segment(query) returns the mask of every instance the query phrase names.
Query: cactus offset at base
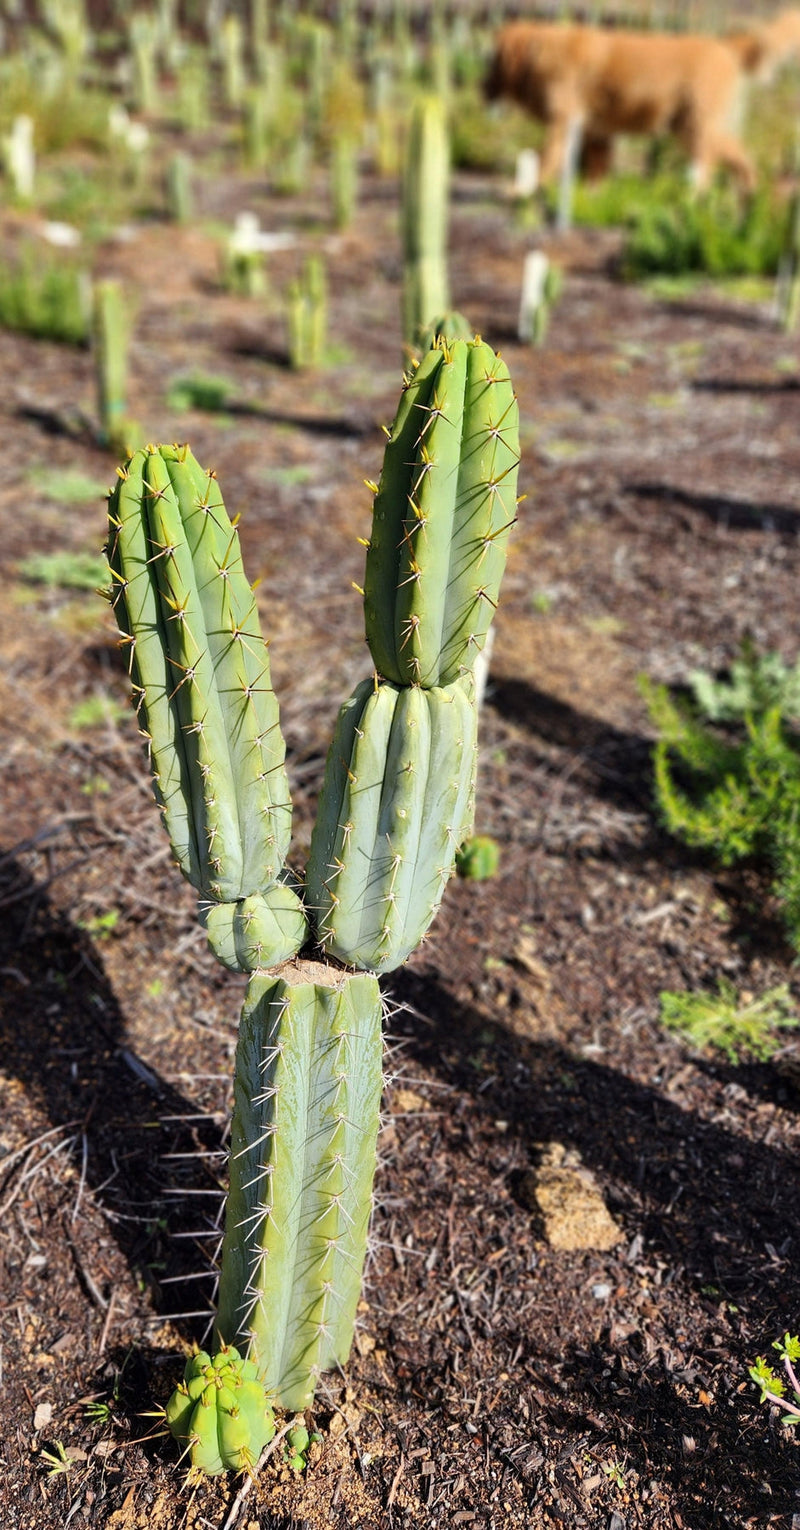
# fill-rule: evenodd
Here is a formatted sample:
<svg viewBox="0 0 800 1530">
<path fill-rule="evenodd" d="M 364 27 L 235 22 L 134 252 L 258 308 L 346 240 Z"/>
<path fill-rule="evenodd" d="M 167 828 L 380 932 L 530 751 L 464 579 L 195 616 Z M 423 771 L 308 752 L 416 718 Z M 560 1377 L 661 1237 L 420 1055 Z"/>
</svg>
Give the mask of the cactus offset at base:
<svg viewBox="0 0 800 1530">
<path fill-rule="evenodd" d="M 252 1360 L 243 1359 L 235 1347 L 223 1345 L 213 1359 L 204 1351 L 197 1352 L 187 1361 L 183 1380 L 172 1394 L 165 1411 L 166 1422 L 173 1436 L 184 1445 L 192 1466 L 210 1475 L 216 1475 L 228 1470 L 238 1471 L 253 1470 L 265 1446 L 275 1434 L 274 1417 L 256 1366 Z"/>
<path fill-rule="evenodd" d="M 473 820 L 476 748 L 475 667 L 497 599 L 516 501 L 517 411 L 506 368 L 481 340 L 437 341 L 406 385 L 386 450 L 367 559 L 365 618 L 375 673 L 342 706 L 328 757 L 304 888 L 286 867 L 291 813 L 277 703 L 254 597 L 214 473 L 203 473 L 187 447 L 151 446 L 129 458 L 110 497 L 108 554 L 116 612 L 160 806 L 176 861 L 199 895 L 199 916 L 220 962 L 249 976 L 236 1053 L 229 1193 L 221 1263 L 216 1358 L 195 1355 L 166 1410 L 170 1428 L 202 1471 L 251 1469 L 272 1429 L 265 1397 L 293 1410 L 310 1405 L 321 1373 L 348 1360 L 361 1286 L 375 1167 L 381 1082 L 381 999 L 377 975 L 397 967 L 424 937 Z"/>
</svg>

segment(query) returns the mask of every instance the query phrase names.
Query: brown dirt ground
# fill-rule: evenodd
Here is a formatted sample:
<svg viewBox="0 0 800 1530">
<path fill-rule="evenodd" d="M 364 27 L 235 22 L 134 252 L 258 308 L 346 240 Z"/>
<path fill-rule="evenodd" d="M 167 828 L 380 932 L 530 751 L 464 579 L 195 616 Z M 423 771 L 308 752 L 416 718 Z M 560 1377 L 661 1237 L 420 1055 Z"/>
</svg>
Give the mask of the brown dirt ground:
<svg viewBox="0 0 800 1530">
<path fill-rule="evenodd" d="M 501 875 L 483 886 L 452 885 L 430 940 L 391 982 L 385 1128 L 370 1262 L 356 1349 L 343 1376 L 330 1376 L 312 1416 L 323 1438 L 301 1480 L 272 1459 L 245 1495 L 237 1480 L 190 1481 L 146 1411 L 165 1400 L 207 1319 L 209 1234 L 219 1213 L 239 982 L 214 967 L 160 833 L 110 624 L 98 600 L 23 582 L 17 564 L 33 551 L 100 548 L 102 502 L 54 503 L 37 468 L 72 470 L 109 483 L 115 463 L 93 443 L 89 354 L 0 333 L 3 437 L 0 763 L 4 807 L 0 867 L 2 1468 L 0 1499 L 13 1530 L 89 1525 L 124 1530 L 281 1526 L 651 1527 L 790 1526 L 800 1508 L 794 1440 L 758 1401 L 746 1365 L 797 1319 L 792 1273 L 798 1215 L 796 1092 L 776 1066 L 733 1067 L 689 1052 L 656 1023 L 660 989 L 709 985 L 722 972 L 752 992 L 796 975 L 764 882 L 756 872 L 720 875 L 664 838 L 651 815 L 648 726 L 636 674 L 678 681 L 695 665 L 724 666 L 744 635 L 796 656 L 800 507 L 799 360 L 764 309 L 709 294 L 669 306 L 609 278 L 610 239 L 577 235 L 560 247 L 569 277 L 544 351 L 525 350 L 513 338 L 525 243 L 489 181 L 458 180 L 453 216 L 452 277 L 456 301 L 508 359 L 519 393 L 523 429 L 522 504 L 501 609 L 483 728 L 479 826 L 502 844 Z M 339 702 L 366 670 L 357 582 L 382 434 L 397 399 L 400 359 L 397 237 L 391 191 L 368 182 L 354 231 L 326 239 L 336 364 L 307 379 L 287 371 L 280 294 L 302 251 L 318 239 L 318 188 L 288 204 L 231 175 L 205 189 L 209 218 L 253 205 L 267 227 L 293 228 L 298 245 L 273 259 L 273 314 L 216 290 L 214 241 L 154 221 L 104 253 L 104 269 L 126 275 L 139 291 L 130 409 L 152 439 L 185 439 L 219 475 L 229 507 L 241 511 L 246 564 L 260 585 L 297 806 L 295 861 L 302 866 L 329 731 Z M 591 1177 L 622 1236 L 604 1248 L 558 1248 L 530 1179 L 538 1162 Z M 224 417 L 170 412 L 163 398 L 170 378 L 192 369 L 230 377 L 236 402 Z M 119 705 L 93 729 L 77 727 L 75 706 L 99 695 Z M 48 1470 L 61 1442 L 69 1470 Z"/>
</svg>

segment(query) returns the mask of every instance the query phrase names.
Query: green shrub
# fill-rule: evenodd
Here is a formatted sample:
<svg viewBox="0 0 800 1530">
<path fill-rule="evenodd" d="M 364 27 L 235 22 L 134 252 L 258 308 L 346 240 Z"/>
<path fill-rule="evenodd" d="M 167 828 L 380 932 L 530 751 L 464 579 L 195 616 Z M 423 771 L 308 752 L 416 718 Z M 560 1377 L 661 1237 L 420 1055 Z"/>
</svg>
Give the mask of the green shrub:
<svg viewBox="0 0 800 1530">
<path fill-rule="evenodd" d="M 800 1022 L 787 985 L 780 985 L 757 997 L 738 995 L 732 983 L 720 976 L 716 992 L 663 992 L 659 995 L 662 1025 L 680 1035 L 698 1050 L 710 1047 L 722 1053 L 730 1063 L 736 1064 L 744 1057 L 757 1061 L 767 1061 L 782 1044 L 776 1032 L 797 1027 Z"/>
<path fill-rule="evenodd" d="M 787 208 L 777 201 L 769 187 L 758 192 L 742 208 L 736 195 L 726 189 L 716 189 L 704 197 L 693 197 L 685 188 L 682 195 L 662 204 L 647 202 L 635 216 L 621 257 L 623 274 L 632 280 L 653 274 L 702 273 L 714 278 L 742 275 L 773 275 L 777 270 L 786 239 Z"/>
<path fill-rule="evenodd" d="M 0 269 L 0 327 L 62 342 L 82 345 L 87 342 L 89 331 L 89 288 L 86 274 L 75 264 L 65 260 L 62 252 L 58 257 L 45 253 L 41 245 L 29 245 L 23 248 L 16 262 Z"/>
<path fill-rule="evenodd" d="M 791 720 L 797 705 L 797 671 L 785 671 L 774 655 L 758 656 L 746 649 L 732 672 L 731 681 L 722 685 L 703 675 L 692 677 L 692 699 L 680 702 L 665 688 L 643 680 L 642 687 L 652 720 L 660 733 L 653 754 L 657 811 L 668 830 L 690 846 L 708 850 L 723 867 L 750 859 L 768 866 L 791 943 L 800 950 L 800 733 Z"/>
</svg>

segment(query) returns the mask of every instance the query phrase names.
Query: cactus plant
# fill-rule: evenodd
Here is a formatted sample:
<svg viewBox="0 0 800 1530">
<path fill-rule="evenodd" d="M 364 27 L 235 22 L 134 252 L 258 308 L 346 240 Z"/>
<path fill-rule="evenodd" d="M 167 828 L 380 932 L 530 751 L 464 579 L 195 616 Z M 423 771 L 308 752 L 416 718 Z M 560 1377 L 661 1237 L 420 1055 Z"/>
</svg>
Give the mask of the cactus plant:
<svg viewBox="0 0 800 1530">
<path fill-rule="evenodd" d="M 130 320 L 121 283 L 111 279 L 103 279 L 95 284 L 93 295 L 93 341 L 101 441 L 116 451 L 124 449 L 126 428 L 127 370 Z"/>
<path fill-rule="evenodd" d="M 324 359 L 327 337 L 328 312 L 327 305 L 327 281 L 324 263 L 319 255 L 309 255 L 300 274 L 289 286 L 287 323 L 289 363 L 293 370 L 313 370 L 321 366 Z"/>
<path fill-rule="evenodd" d="M 216 1324 L 219 1356 L 195 1356 L 166 1411 L 172 1433 L 186 1441 L 194 1464 L 210 1472 L 251 1465 L 270 1427 L 260 1394 L 290 1409 L 308 1406 L 322 1370 L 345 1363 L 351 1343 L 367 1239 L 381 1091 L 381 1000 L 377 975 L 398 965 L 426 932 L 471 822 L 476 749 L 472 670 L 497 596 L 508 530 L 515 515 L 517 409 L 506 368 L 478 339 L 437 345 L 404 389 L 376 494 L 365 601 L 368 640 L 377 671 L 343 704 L 329 754 L 302 900 L 286 868 L 291 814 L 277 704 L 253 595 L 214 474 L 204 474 L 186 447 L 148 447 L 129 458 L 110 497 L 108 554 L 115 604 L 153 774 L 154 788 L 178 865 L 199 894 L 201 918 L 218 959 L 249 976 L 237 1044 L 228 1200 Z M 393 545 L 401 534 L 425 596 L 410 655 L 404 655 L 402 601 L 408 566 Z M 456 427 L 457 444 L 441 428 L 445 407 Z M 246 1405 L 234 1418 L 236 1381 Z M 428 622 L 439 623 L 439 655 Z M 454 602 L 445 595 L 456 571 Z"/>
<path fill-rule="evenodd" d="M 416 101 L 412 112 L 404 161 L 402 223 L 403 245 L 403 336 L 407 345 L 412 348 L 418 343 L 421 333 L 436 315 L 447 311 L 450 305 L 446 261 L 449 165 L 449 143 L 445 107 L 434 95 L 421 95 Z"/>
<path fill-rule="evenodd" d="M 174 1391 L 165 1411 L 168 1427 L 177 1440 L 184 1442 L 192 1465 L 209 1475 L 217 1475 L 226 1470 L 252 1470 L 265 1446 L 275 1433 L 274 1417 L 254 1362 L 242 1358 L 234 1346 L 223 1346 L 213 1359 L 206 1352 L 198 1351 L 187 1360 L 183 1380 Z"/>
</svg>

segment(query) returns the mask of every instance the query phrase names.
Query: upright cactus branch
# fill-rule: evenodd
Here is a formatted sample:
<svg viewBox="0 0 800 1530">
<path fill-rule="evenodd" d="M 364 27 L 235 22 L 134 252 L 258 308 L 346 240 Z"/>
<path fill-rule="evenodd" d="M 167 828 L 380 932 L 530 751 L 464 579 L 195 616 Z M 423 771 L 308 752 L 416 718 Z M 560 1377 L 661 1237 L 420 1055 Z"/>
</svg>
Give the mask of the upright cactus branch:
<svg viewBox="0 0 800 1530">
<path fill-rule="evenodd" d="M 196 1356 L 167 1408 L 167 1423 L 198 1467 L 210 1472 L 253 1465 L 272 1427 L 270 1401 L 295 1410 L 310 1405 L 321 1372 L 349 1357 L 366 1247 L 381 1092 L 381 1001 L 377 975 L 401 963 L 426 932 L 471 825 L 476 749 L 473 667 L 494 611 L 516 499 L 517 412 L 507 370 L 490 349 L 479 340 L 438 342 L 406 386 L 386 451 L 367 562 L 366 626 L 376 674 L 358 685 L 341 710 L 330 748 L 302 903 L 285 868 L 291 815 L 277 705 L 253 595 L 215 477 L 201 471 L 187 447 L 151 446 L 129 458 L 110 497 L 108 556 L 114 582 L 112 593 L 161 810 L 176 860 L 200 896 L 200 917 L 221 962 L 249 975 L 236 1055 L 230 1177 L 216 1328 L 220 1354 Z"/>
<path fill-rule="evenodd" d="M 413 349 L 417 345 L 421 333 L 434 317 L 448 310 L 450 304 L 446 261 L 450 151 L 445 107 L 440 99 L 431 94 L 418 97 L 412 112 L 404 159 L 402 221 L 403 253 L 403 334 L 406 345 Z"/>
</svg>

